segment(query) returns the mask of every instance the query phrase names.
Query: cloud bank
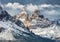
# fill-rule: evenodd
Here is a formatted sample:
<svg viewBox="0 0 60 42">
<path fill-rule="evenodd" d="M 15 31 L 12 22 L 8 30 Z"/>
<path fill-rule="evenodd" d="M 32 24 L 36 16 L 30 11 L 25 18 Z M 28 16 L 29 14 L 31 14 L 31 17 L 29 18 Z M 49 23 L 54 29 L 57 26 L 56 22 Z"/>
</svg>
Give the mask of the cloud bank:
<svg viewBox="0 0 60 42">
<path fill-rule="evenodd" d="M 42 14 L 46 16 L 46 17 L 51 18 L 52 15 L 52 18 L 58 18 L 56 16 L 60 16 L 60 5 L 58 5 L 46 4 L 35 5 L 31 4 L 23 5 L 19 3 L 15 2 L 16 3 L 10 3 L 4 4 L 4 6 L 8 12 L 12 15 L 13 14 L 18 14 L 20 11 L 24 9 L 25 11 L 32 12 L 35 10 L 39 10 L 40 12 L 40 14 Z M 30 14 L 30 13 L 29 12 L 29 14 Z M 48 17 L 48 16 L 49 16 L 50 17 Z M 54 16 L 56 17 L 53 17 Z M 59 18 L 60 18 L 60 17 L 59 17 Z"/>
<path fill-rule="evenodd" d="M 4 5 L 7 6 L 5 7 L 16 9 L 23 9 L 24 5 L 22 5 L 18 3 L 9 3 Z"/>
</svg>

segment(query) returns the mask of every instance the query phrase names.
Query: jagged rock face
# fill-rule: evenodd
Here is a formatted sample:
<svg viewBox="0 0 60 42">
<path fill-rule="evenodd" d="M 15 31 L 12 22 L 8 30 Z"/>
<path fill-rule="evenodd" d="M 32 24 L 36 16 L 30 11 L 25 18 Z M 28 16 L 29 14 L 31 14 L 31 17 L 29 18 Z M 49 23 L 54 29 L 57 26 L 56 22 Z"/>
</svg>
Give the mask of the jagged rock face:
<svg viewBox="0 0 60 42">
<path fill-rule="evenodd" d="M 49 27 L 52 23 L 51 21 L 45 19 L 39 18 L 38 19 L 34 19 L 30 22 L 32 27 L 38 28 L 36 27 L 43 28 Z"/>
<path fill-rule="evenodd" d="M 8 20 L 9 18 L 9 21 L 12 17 L 5 11 L 2 11 L 0 14 L 0 20 L 5 20 L 3 19 Z"/>
<path fill-rule="evenodd" d="M 2 7 L 0 7 L 0 20 L 6 19 L 6 21 L 8 17 L 8 20 L 10 16 L 4 9 L 3 11 Z"/>
<path fill-rule="evenodd" d="M 33 15 L 28 17 L 27 13 L 25 13 L 25 11 L 20 13 L 20 14 L 15 16 L 15 18 L 17 18 L 19 20 L 23 22 L 26 27 L 29 27 L 29 29 L 40 27 L 39 28 L 41 27 L 42 28 L 48 27 L 53 23 L 46 18 L 44 18 L 44 16 L 39 14 L 39 12 L 40 11 L 36 10 L 31 14 Z M 27 18 L 28 18 L 28 19 L 27 20 Z"/>
<path fill-rule="evenodd" d="M 30 18 L 32 19 L 43 18 L 45 17 L 42 15 L 40 15 L 40 11 L 39 10 L 35 10 L 32 14 L 32 16 Z"/>
<path fill-rule="evenodd" d="M 39 15 L 40 11 L 39 13 L 39 10 L 35 10 L 32 14 L 32 16 L 30 16 L 24 11 L 23 11 L 19 14 L 14 16 L 14 18 L 19 20 L 23 22 L 26 27 L 29 27 L 29 29 L 32 28 L 31 24 L 32 20 L 40 18 L 44 18 L 44 16 L 43 15 Z"/>
<path fill-rule="evenodd" d="M 40 11 L 36 10 L 32 13 L 32 17 L 31 15 L 30 19 L 34 19 L 38 18 L 39 14 L 39 12 Z"/>
<path fill-rule="evenodd" d="M 15 22 L 15 25 L 16 23 L 19 27 L 22 23 L 23 25 L 22 25 L 24 28 L 24 24 L 20 21 L 15 19 L 9 14 L 8 13 L 7 11 L 3 10 L 2 10 L 0 14 L 0 21 L 8 21 Z"/>
<path fill-rule="evenodd" d="M 18 19 L 23 22 L 24 21 L 27 19 L 27 15 L 25 11 L 23 11 L 17 15 L 14 16 L 15 19 Z"/>
<path fill-rule="evenodd" d="M 19 14 L 14 16 L 14 18 L 19 20 L 23 22 L 26 28 L 27 27 L 30 25 L 28 20 L 30 20 L 27 18 L 30 18 L 26 15 L 28 14 L 24 11 L 23 11 Z"/>
</svg>

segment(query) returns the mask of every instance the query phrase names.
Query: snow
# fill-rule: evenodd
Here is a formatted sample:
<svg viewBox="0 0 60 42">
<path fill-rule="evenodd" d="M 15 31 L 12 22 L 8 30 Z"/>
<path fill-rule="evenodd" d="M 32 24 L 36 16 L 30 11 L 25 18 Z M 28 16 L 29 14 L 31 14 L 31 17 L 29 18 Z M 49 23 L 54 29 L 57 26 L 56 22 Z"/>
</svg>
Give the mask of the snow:
<svg viewBox="0 0 60 42">
<path fill-rule="evenodd" d="M 6 40 L 15 40 L 15 39 L 11 33 L 10 30 L 5 30 L 4 32 L 0 33 L 0 38 L 2 38 Z"/>
<path fill-rule="evenodd" d="M 60 35 L 60 26 L 55 25 L 57 24 L 52 24 L 52 22 L 48 20 L 42 19 L 33 19 L 30 23 L 32 27 L 33 28 L 29 30 L 33 32 L 33 33 L 42 37 L 44 37 L 52 39 L 58 38 L 56 37 Z"/>
<path fill-rule="evenodd" d="M 30 31 L 31 31 L 37 35 L 48 38 L 53 39 L 54 39 L 58 36 L 60 35 L 60 27 L 55 25 L 51 26 L 53 27 L 42 28 L 38 28 L 40 27 L 34 29 L 30 29 Z"/>
<path fill-rule="evenodd" d="M 4 22 L 0 21 L 0 27 L 2 27 L 6 29 L 5 31 L 0 33 L 0 38 L 2 38 L 8 40 L 15 40 L 15 39 L 11 33 L 10 27 L 5 24 Z"/>
<path fill-rule="evenodd" d="M 0 21 L 0 27 L 2 27 L 6 29 L 4 32 L 0 33 L 0 39 L 1 37 L 7 40 L 14 40 L 15 38 L 14 39 L 13 35 L 11 31 L 13 31 L 18 34 L 22 32 L 18 31 L 20 30 L 24 32 L 29 33 L 29 31 L 25 30 L 21 27 L 17 26 L 16 24 L 11 22 L 12 21 L 4 21 L 6 22 Z M 22 34 L 21 33 L 21 35 L 22 35 Z"/>
</svg>

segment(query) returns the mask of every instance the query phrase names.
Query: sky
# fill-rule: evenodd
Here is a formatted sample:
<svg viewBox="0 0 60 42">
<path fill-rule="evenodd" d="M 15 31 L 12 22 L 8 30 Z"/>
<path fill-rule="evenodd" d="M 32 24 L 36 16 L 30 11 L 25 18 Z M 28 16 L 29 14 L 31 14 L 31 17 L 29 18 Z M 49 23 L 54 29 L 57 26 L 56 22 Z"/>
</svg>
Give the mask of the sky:
<svg viewBox="0 0 60 42">
<path fill-rule="evenodd" d="M 0 0 L 0 2 L 3 7 L 9 14 L 13 16 L 14 15 L 20 13 L 20 11 L 24 9 L 25 10 L 29 13 L 27 14 L 32 14 L 33 11 L 38 9 L 40 11 L 40 15 L 41 14 L 45 16 L 45 18 L 50 18 L 48 19 L 53 20 L 60 19 L 60 0 Z"/>
<path fill-rule="evenodd" d="M 1 0 L 1 2 L 5 4 L 5 3 L 12 2 L 12 3 L 17 2 L 23 4 L 30 4 L 28 3 L 37 4 L 41 4 L 45 3 L 50 4 L 60 4 L 60 0 Z"/>
</svg>

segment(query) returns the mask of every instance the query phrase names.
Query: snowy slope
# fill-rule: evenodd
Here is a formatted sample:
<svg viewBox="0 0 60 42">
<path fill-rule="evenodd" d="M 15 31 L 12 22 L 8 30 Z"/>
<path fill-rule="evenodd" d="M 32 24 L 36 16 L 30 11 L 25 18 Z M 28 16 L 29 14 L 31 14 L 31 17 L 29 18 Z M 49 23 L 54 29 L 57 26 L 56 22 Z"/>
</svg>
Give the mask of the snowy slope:
<svg viewBox="0 0 60 42">
<path fill-rule="evenodd" d="M 47 20 L 44 18 L 37 18 L 39 19 L 34 19 L 31 21 L 30 22 L 31 26 L 36 28 L 38 27 L 41 28 L 39 27 L 44 28 L 48 27 L 53 23 L 51 21 Z"/>
<path fill-rule="evenodd" d="M 37 18 L 39 19 L 35 19 L 30 22 L 32 27 L 33 28 L 29 30 L 31 31 L 37 35 L 48 38 L 52 39 L 56 39 L 56 38 L 60 37 L 60 26 L 58 26 L 55 24 L 54 24 L 50 21 L 43 18 Z"/>
</svg>

